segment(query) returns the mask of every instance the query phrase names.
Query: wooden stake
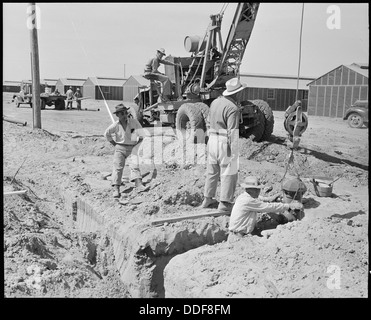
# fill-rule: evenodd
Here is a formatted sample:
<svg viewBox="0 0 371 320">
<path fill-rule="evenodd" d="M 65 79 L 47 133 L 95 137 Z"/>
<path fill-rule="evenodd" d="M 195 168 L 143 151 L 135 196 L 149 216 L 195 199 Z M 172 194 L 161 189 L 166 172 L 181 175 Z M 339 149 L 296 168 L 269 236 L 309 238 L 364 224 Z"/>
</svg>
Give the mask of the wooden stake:
<svg viewBox="0 0 371 320">
<path fill-rule="evenodd" d="M 35 3 L 29 3 L 29 7 L 27 11 L 29 15 L 28 18 L 32 22 L 29 26 L 30 30 L 31 59 L 32 86 L 32 96 L 33 118 L 33 128 L 37 128 L 41 129 L 41 117 L 40 94 L 40 81 L 39 58 L 38 45 L 36 13 L 36 7 Z"/>
</svg>

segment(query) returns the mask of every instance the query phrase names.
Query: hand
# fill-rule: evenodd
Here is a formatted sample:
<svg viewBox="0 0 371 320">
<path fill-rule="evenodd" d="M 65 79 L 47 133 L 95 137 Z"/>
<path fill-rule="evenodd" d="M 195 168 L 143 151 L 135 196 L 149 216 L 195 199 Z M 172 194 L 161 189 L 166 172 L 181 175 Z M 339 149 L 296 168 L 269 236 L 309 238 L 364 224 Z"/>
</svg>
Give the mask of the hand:
<svg viewBox="0 0 371 320">
<path fill-rule="evenodd" d="M 291 210 L 302 210 L 303 208 L 303 204 L 299 202 L 291 202 L 289 205 Z"/>
</svg>

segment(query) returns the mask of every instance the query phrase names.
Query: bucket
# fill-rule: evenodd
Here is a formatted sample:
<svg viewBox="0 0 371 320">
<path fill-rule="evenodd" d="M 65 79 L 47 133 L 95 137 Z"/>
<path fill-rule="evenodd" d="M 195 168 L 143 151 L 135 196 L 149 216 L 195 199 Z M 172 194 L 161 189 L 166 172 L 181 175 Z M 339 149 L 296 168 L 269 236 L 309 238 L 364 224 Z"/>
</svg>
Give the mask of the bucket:
<svg viewBox="0 0 371 320">
<path fill-rule="evenodd" d="M 313 179 L 314 188 L 317 196 L 322 197 L 331 197 L 333 189 L 333 187 L 330 183 L 330 185 L 323 183 L 318 182 L 314 180 Z"/>
</svg>

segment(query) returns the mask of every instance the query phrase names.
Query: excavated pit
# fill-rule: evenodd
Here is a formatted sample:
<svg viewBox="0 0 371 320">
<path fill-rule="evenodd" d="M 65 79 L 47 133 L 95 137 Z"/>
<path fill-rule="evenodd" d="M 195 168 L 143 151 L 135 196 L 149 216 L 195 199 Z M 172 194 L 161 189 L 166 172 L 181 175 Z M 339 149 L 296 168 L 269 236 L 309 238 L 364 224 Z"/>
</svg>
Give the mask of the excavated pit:
<svg viewBox="0 0 371 320">
<path fill-rule="evenodd" d="M 185 220 L 174 223 L 162 225 L 152 225 L 148 223 L 118 223 L 112 216 L 109 209 L 104 213 L 93 209 L 94 206 L 81 197 L 77 196 L 71 191 L 61 190 L 61 195 L 64 200 L 65 208 L 79 231 L 91 233 L 99 232 L 107 237 L 113 248 L 115 268 L 119 271 L 121 279 L 126 287 L 131 298 L 165 298 L 163 270 L 174 256 L 205 245 L 213 245 L 227 240 L 228 216 L 202 218 L 195 220 Z M 97 249 L 91 245 L 91 256 Z"/>
</svg>

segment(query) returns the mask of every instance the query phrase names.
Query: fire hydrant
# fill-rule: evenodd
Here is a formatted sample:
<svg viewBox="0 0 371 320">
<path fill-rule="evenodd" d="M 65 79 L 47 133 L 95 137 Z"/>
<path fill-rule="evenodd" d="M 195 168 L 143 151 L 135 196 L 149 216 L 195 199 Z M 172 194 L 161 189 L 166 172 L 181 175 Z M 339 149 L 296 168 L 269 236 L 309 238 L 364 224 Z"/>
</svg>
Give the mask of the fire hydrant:
<svg viewBox="0 0 371 320">
<path fill-rule="evenodd" d="M 282 188 L 283 195 L 282 202 L 285 203 L 291 203 L 292 201 L 296 201 L 301 203 L 303 195 L 307 190 L 306 185 L 298 178 L 290 178 L 283 183 Z M 283 213 L 288 222 L 297 220 L 301 220 L 304 216 L 304 210 L 288 210 Z"/>
</svg>

